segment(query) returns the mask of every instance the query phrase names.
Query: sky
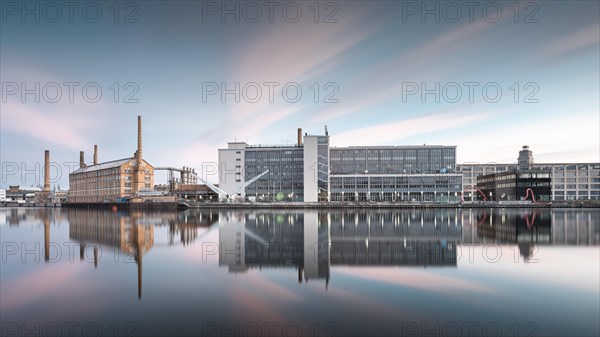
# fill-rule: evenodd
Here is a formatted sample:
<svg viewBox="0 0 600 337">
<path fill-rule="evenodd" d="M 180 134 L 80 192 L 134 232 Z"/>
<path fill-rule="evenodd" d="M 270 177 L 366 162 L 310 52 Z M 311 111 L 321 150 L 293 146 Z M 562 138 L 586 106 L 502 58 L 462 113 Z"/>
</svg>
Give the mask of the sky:
<svg viewBox="0 0 600 337">
<path fill-rule="evenodd" d="M 0 189 L 10 185 L 35 186 L 42 182 L 43 150 L 51 150 L 51 185 L 68 187 L 68 172 L 77 165 L 81 149 L 90 163 L 94 144 L 98 144 L 100 162 L 130 157 L 136 149 L 136 117 L 143 116 L 143 157 L 154 166 L 191 167 L 211 182 L 218 180 L 212 169 L 218 158 L 218 150 L 234 140 L 257 144 L 295 144 L 297 127 L 310 134 L 323 134 L 327 125 L 333 146 L 438 144 L 457 146 L 457 162 L 515 163 L 521 146 L 529 144 L 536 162 L 600 162 L 600 1 L 294 1 L 290 2 L 206 1 L 158 1 L 96 1 L 70 2 L 2 1 L 0 13 L 0 77 L 1 81 L 0 156 L 2 167 Z M 166 182 L 166 177 L 157 175 L 156 183 Z"/>
</svg>

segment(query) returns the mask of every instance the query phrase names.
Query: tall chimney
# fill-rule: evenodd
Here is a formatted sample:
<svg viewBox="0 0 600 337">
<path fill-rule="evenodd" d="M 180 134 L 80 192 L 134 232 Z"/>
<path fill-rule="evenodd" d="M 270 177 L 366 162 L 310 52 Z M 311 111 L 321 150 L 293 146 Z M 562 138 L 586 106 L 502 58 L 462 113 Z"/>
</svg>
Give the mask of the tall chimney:
<svg viewBox="0 0 600 337">
<path fill-rule="evenodd" d="M 94 145 L 94 151 L 93 160 L 93 164 L 96 165 L 98 164 L 98 146 L 96 145 Z"/>
<path fill-rule="evenodd" d="M 298 146 L 302 146 L 302 128 L 298 128 L 297 135 L 297 144 Z"/>
<path fill-rule="evenodd" d="M 138 116 L 138 134 L 137 143 L 138 141 L 137 148 L 137 165 L 139 166 L 141 165 L 142 157 L 142 121 L 141 116 Z"/>
<path fill-rule="evenodd" d="M 80 168 L 84 168 L 85 167 L 84 152 L 85 151 L 80 151 Z"/>
<path fill-rule="evenodd" d="M 44 169 L 44 191 L 49 193 L 50 189 L 50 157 L 49 150 L 45 150 Z"/>
</svg>

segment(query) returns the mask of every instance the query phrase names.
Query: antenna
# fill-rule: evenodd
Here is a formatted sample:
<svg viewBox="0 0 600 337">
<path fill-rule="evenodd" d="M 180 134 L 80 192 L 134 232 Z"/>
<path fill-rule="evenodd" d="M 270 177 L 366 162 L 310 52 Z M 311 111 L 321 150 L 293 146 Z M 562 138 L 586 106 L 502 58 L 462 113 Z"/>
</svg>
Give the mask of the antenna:
<svg viewBox="0 0 600 337">
<path fill-rule="evenodd" d="M 327 125 L 324 126 L 325 134 L 327 137 L 328 135 L 328 130 Z"/>
</svg>

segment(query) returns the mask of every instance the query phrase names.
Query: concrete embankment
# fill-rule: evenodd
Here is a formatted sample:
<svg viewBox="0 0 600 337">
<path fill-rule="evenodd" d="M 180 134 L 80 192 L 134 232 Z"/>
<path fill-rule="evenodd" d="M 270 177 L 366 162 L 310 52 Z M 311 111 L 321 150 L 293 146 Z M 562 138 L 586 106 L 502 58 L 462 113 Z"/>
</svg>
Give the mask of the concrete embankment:
<svg viewBox="0 0 600 337">
<path fill-rule="evenodd" d="M 358 203 L 352 202 L 320 203 L 288 203 L 284 202 L 266 203 L 259 202 L 253 203 L 208 203 L 174 202 L 98 203 L 74 203 L 52 204 L 27 204 L 5 203 L 0 206 L 7 207 L 57 207 L 87 209 L 133 210 L 172 210 L 193 208 L 194 209 L 315 209 L 319 210 L 336 209 L 435 209 L 462 208 L 600 208 L 600 201 L 574 201 L 557 203 L 545 202 L 528 203 L 520 202 L 511 203 L 507 202 L 456 203 L 421 203 L 373 202 Z"/>
</svg>

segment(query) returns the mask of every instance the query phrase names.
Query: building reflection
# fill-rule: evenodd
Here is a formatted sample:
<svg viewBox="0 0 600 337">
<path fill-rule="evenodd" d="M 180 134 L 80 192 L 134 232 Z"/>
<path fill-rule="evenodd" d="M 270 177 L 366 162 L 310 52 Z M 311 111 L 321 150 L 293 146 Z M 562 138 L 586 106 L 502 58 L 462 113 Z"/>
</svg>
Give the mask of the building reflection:
<svg viewBox="0 0 600 337">
<path fill-rule="evenodd" d="M 142 296 L 143 255 L 153 247 L 154 243 L 154 224 L 143 223 L 143 213 L 139 212 L 124 213 L 112 212 L 103 212 L 95 210 L 73 209 L 68 211 L 67 216 L 69 223 L 69 238 L 79 243 L 80 249 L 80 260 L 84 260 L 86 246 L 92 245 L 94 254 L 94 266 L 98 267 L 98 248 L 103 247 L 116 248 L 133 258 L 137 267 L 138 299 Z M 123 261 L 123 257 L 118 260 Z"/>
<path fill-rule="evenodd" d="M 600 246 L 600 212 L 594 209 L 456 209 L 373 210 L 317 211 L 291 211 L 277 210 L 249 211 L 245 210 L 233 211 L 188 210 L 183 212 L 115 212 L 100 210 L 68 209 L 0 209 L 0 225 L 18 226 L 43 226 L 43 253 L 45 262 L 51 262 L 52 228 L 69 221 L 69 239 L 78 242 L 81 261 L 93 250 L 94 264 L 98 269 L 101 247 L 109 247 L 125 253 L 137 264 L 138 298 L 142 296 L 143 256 L 152 248 L 179 245 L 197 245 L 218 223 L 219 231 L 219 265 L 227 267 L 229 272 L 242 273 L 251 269 L 274 268 L 292 268 L 297 270 L 298 282 L 303 283 L 312 280 L 324 280 L 327 285 L 331 276 L 330 268 L 335 266 L 440 267 L 457 267 L 457 249 L 459 245 L 480 245 L 484 244 L 517 245 L 524 260 L 530 258 L 538 246 Z M 162 228 L 160 238 L 155 239 L 155 228 Z M 104 260 L 115 261 L 107 253 Z M 127 256 L 120 256 L 119 262 L 125 260 Z"/>
<path fill-rule="evenodd" d="M 374 266 L 457 267 L 457 245 L 493 244 L 517 246 L 525 261 L 531 257 L 538 245 L 583 245 L 588 246 L 600 244 L 600 213 L 594 210 L 524 209 L 423 209 L 388 211 L 365 210 L 361 211 L 305 212 L 274 211 L 256 212 L 224 212 L 220 214 L 219 241 L 220 254 L 219 265 L 227 267 L 229 272 L 238 273 L 254 268 L 297 268 L 299 282 L 315 279 L 324 279 L 329 282 L 331 266 Z"/>
<path fill-rule="evenodd" d="M 312 279 L 323 279 L 328 283 L 330 276 L 330 267 L 339 265 L 352 266 L 384 266 L 439 267 L 448 266 L 457 267 L 456 247 L 462 236 L 462 228 L 458 221 L 459 217 L 455 210 L 433 211 L 393 212 L 334 212 L 330 213 L 306 212 L 296 212 L 276 213 L 271 212 L 227 213 L 221 215 L 221 225 L 219 230 L 220 246 L 220 265 L 227 266 L 230 272 L 244 272 L 252 268 L 297 268 L 299 282 L 307 282 Z"/>
<path fill-rule="evenodd" d="M 483 244 L 488 243 L 518 245 L 521 256 L 527 261 L 532 255 L 535 250 L 536 245 L 551 245 L 588 246 L 600 244 L 600 213 L 595 210 L 549 209 L 511 209 L 477 210 L 470 209 L 464 211 L 462 220 L 464 232 L 462 244 Z"/>
<path fill-rule="evenodd" d="M 218 222 L 218 213 L 194 211 L 178 212 L 146 212 L 134 211 L 125 213 L 96 210 L 69 209 L 67 213 L 69 224 L 69 238 L 79 243 L 80 249 L 80 260 L 84 260 L 86 247 L 93 246 L 94 266 L 98 267 L 98 247 L 116 248 L 133 258 L 137 266 L 138 292 L 138 298 L 142 297 L 143 255 L 155 246 L 154 229 L 163 226 L 168 227 L 168 238 L 166 243 L 158 245 L 172 246 L 179 243 L 185 245 L 193 243 L 198 237 L 198 229 L 203 227 L 207 228 Z M 119 261 L 126 260 L 122 256 Z"/>
<path fill-rule="evenodd" d="M 167 213 L 172 215 L 165 223 L 163 218 L 163 222 L 160 224 L 165 224 L 169 227 L 168 234 L 168 239 L 169 245 L 174 245 L 178 242 L 185 246 L 188 245 L 193 244 L 198 237 L 198 228 L 209 228 L 218 222 L 219 218 L 219 213 L 214 211 L 206 210 L 191 209 L 183 212 L 175 213 Z"/>
</svg>

